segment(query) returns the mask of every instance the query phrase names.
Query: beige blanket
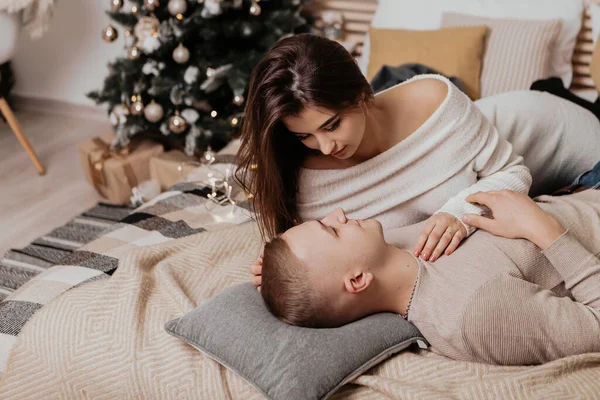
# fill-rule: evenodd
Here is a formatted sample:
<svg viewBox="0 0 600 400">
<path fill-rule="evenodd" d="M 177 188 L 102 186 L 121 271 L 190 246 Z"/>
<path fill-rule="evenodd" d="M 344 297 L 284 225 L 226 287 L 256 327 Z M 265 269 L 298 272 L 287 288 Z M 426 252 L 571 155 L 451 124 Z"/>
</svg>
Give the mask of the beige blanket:
<svg viewBox="0 0 600 400">
<path fill-rule="evenodd" d="M 24 328 L 9 359 L 6 373 L 0 385 L 1 399 L 211 399 L 257 399 L 262 397 L 252 386 L 236 375 L 164 331 L 164 323 L 189 311 L 227 286 L 247 281 L 249 277 L 248 266 L 260 251 L 260 239 L 255 225 L 248 223 L 236 227 L 196 235 L 162 244 L 135 249 L 121 258 L 119 268 L 111 279 L 90 283 L 65 293 L 35 315 Z M 371 399 L 419 399 L 428 398 L 495 399 L 560 398 L 593 399 L 600 393 L 600 354 L 578 356 L 535 367 L 499 367 L 452 361 L 425 351 L 416 351 L 399 354 L 360 377 L 337 394 L 334 398 Z"/>
</svg>

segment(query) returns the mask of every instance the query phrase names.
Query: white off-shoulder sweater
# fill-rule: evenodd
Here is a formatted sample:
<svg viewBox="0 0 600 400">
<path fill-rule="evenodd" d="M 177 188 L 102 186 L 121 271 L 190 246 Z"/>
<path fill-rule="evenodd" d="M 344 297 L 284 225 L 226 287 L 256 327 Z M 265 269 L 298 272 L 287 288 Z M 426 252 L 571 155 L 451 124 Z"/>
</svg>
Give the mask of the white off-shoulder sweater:
<svg viewBox="0 0 600 400">
<path fill-rule="evenodd" d="M 433 114 L 418 129 L 405 139 L 386 151 L 364 162 L 348 168 L 320 170 L 302 168 L 300 173 L 297 203 L 300 217 L 304 220 L 321 219 L 336 207 L 342 207 L 351 219 L 375 218 L 382 223 L 384 229 L 401 227 L 419 222 L 438 212 L 447 212 L 460 219 L 466 213 L 482 214 L 483 209 L 464 201 L 468 195 L 475 192 L 507 189 L 527 193 L 531 185 L 531 176 L 528 168 L 523 165 L 523 158 L 515 154 L 511 144 L 499 136 L 495 128 L 483 115 L 473 102 L 447 79 L 438 75 L 419 75 L 399 85 L 404 85 L 420 79 L 439 79 L 448 85 L 447 97 Z M 467 225 L 468 234 L 476 229 Z"/>
</svg>

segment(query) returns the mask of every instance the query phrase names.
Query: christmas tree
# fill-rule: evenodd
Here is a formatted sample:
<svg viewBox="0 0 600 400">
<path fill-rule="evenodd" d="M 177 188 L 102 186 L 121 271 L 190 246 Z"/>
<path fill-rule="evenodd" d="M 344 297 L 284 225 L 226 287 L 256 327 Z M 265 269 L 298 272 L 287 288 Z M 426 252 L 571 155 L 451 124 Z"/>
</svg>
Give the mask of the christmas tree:
<svg viewBox="0 0 600 400">
<path fill-rule="evenodd" d="M 305 0 L 133 0 L 124 5 L 124 0 L 109 0 L 111 9 L 107 14 L 124 29 L 124 56 L 109 64 L 109 72 L 102 89 L 88 94 L 97 104 L 107 104 L 110 120 L 116 132 L 115 147 L 126 146 L 132 137 L 146 137 L 156 139 L 171 148 L 182 148 L 189 155 L 198 154 L 209 145 L 216 150 L 226 145 L 239 130 L 243 116 L 244 102 L 251 71 L 268 49 L 283 37 L 310 30 L 307 16 L 301 14 Z M 110 24 L 103 31 L 103 39 L 112 43 L 120 37 L 119 29 Z"/>
</svg>

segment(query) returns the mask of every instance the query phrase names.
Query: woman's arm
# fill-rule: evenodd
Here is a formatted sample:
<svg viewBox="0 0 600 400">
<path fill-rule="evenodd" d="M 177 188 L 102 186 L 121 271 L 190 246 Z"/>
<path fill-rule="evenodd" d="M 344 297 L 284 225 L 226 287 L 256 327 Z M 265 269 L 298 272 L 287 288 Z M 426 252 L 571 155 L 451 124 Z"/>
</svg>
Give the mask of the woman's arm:
<svg viewBox="0 0 600 400">
<path fill-rule="evenodd" d="M 460 122 L 460 127 L 464 126 L 464 131 L 457 133 L 461 137 L 453 137 L 452 141 L 460 141 L 459 149 L 455 149 L 454 157 L 460 158 L 466 156 L 472 169 L 477 175 L 477 182 L 454 195 L 436 212 L 429 219 L 427 225 L 420 235 L 414 250 L 415 257 L 420 254 L 423 259 L 434 261 L 443 253 L 449 255 L 455 250 L 463 239 L 473 233 L 476 228 L 463 222 L 461 217 L 466 214 L 484 214 L 484 209 L 465 201 L 468 195 L 481 191 L 488 191 L 508 189 L 523 193 L 528 193 L 532 180 L 529 169 L 523 164 L 523 158 L 514 153 L 512 145 L 498 134 L 497 130 L 486 118 L 481 112 L 464 94 L 460 93 L 460 99 L 464 106 L 462 117 L 456 116 Z"/>
<path fill-rule="evenodd" d="M 532 182 L 530 171 L 523 163 L 523 158 L 514 153 L 512 145 L 498 134 L 497 130 L 486 120 L 483 124 L 490 124 L 486 129 L 482 129 L 487 135 L 484 147 L 475 158 L 473 168 L 478 177 L 478 181 L 471 186 L 461 191 L 447 201 L 437 213 L 444 212 L 453 215 L 461 220 L 462 216 L 469 213 L 482 215 L 484 211 L 482 208 L 469 203 L 466 199 L 469 195 L 478 192 L 485 192 L 505 189 L 527 194 Z M 466 224 L 467 236 L 475 232 L 475 227 Z M 484 115 L 480 116 L 485 119 Z"/>
</svg>

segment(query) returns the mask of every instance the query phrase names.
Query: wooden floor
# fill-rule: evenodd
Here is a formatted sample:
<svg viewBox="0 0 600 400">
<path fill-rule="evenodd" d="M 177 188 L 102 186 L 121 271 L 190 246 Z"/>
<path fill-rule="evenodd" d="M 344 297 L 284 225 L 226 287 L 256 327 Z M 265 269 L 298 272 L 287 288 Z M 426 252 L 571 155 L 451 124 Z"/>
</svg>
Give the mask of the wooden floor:
<svg viewBox="0 0 600 400">
<path fill-rule="evenodd" d="M 16 116 L 26 135 L 47 170 L 46 176 L 39 176 L 27 155 L 6 123 L 0 117 L 0 257 L 10 248 L 24 246 L 36 238 L 65 223 L 79 213 L 93 206 L 100 199 L 94 190 L 84 179 L 76 143 L 107 132 L 111 129 L 108 121 L 79 119 L 68 116 L 34 111 L 17 111 Z"/>
</svg>

